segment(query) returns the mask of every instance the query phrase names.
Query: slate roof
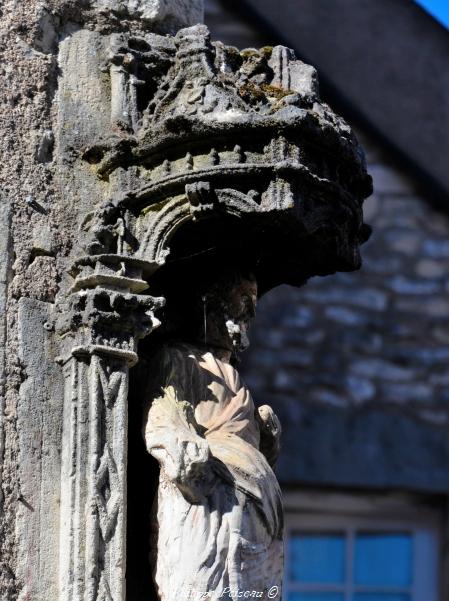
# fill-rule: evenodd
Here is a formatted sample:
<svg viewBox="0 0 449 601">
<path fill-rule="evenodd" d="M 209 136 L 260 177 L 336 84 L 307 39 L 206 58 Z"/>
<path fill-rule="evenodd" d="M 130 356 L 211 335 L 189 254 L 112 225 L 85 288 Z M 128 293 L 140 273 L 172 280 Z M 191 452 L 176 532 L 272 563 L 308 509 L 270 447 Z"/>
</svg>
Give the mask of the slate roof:
<svg viewBox="0 0 449 601">
<path fill-rule="evenodd" d="M 277 472 L 283 485 L 395 489 L 447 493 L 449 461 L 449 397 L 447 393 L 449 345 L 449 217 L 428 202 L 439 199 L 442 208 L 448 209 L 449 174 L 444 169 L 448 148 L 448 53 L 449 33 L 410 0 L 334 0 L 325 3 L 314 0 L 238 0 L 206 0 L 206 19 L 214 37 L 240 47 L 282 43 L 294 47 L 299 57 L 319 67 L 322 96 L 352 124 L 358 124 L 376 194 L 366 202 L 366 220 L 374 227 L 373 236 L 362 249 L 364 263 L 361 272 L 312 279 L 304 289 L 281 287 L 263 297 L 251 335 L 251 348 L 242 359 L 241 371 L 258 404 L 272 404 L 283 424 L 283 448 Z M 410 175 L 391 163 L 392 148 Z"/>
<path fill-rule="evenodd" d="M 431 200 L 449 209 L 449 171 L 448 167 L 449 143 L 449 32 L 412 0 L 333 0 L 329 3 L 312 0 L 239 0 L 227 0 L 225 10 L 234 11 L 236 20 L 245 20 L 257 30 L 263 43 L 284 44 L 295 49 L 299 57 L 318 68 L 323 96 L 351 122 L 361 127 L 394 152 L 395 158 L 419 180 Z M 240 42 L 238 29 L 235 36 Z"/>
</svg>

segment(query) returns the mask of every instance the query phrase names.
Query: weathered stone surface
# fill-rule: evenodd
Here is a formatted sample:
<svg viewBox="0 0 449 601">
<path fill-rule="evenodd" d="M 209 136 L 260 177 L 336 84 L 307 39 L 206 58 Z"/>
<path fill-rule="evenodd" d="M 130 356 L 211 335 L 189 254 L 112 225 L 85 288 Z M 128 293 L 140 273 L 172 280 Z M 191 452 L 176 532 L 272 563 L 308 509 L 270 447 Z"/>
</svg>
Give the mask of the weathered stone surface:
<svg viewBox="0 0 449 601">
<path fill-rule="evenodd" d="M 412 384 L 398 383 L 390 383 L 382 385 L 380 393 L 383 402 L 387 403 L 409 405 L 413 406 L 414 403 L 418 402 L 422 405 L 429 404 L 433 401 L 433 394 L 434 392 L 432 387 L 423 383 L 417 382 Z"/>
<path fill-rule="evenodd" d="M 19 357 L 25 378 L 20 388 L 17 410 L 17 425 L 19 449 L 18 460 L 18 484 L 16 502 L 16 534 L 18 547 L 27 551 L 19 555 L 15 576 L 24 584 L 21 593 L 23 599 L 58 598 L 59 535 L 59 515 L 60 489 L 55 484 L 60 480 L 61 470 L 62 424 L 62 409 L 61 400 L 63 393 L 61 373 L 55 362 L 55 344 L 47 324 L 51 321 L 51 305 L 32 299 L 22 298 L 19 303 L 18 325 L 19 347 Z"/>
<path fill-rule="evenodd" d="M 397 310 L 412 315 L 418 315 L 424 310 L 426 315 L 430 318 L 439 318 L 443 319 L 448 316 L 449 302 L 445 296 L 441 295 L 436 297 L 424 298 L 397 298 L 396 305 Z M 427 345 L 426 341 L 423 342 Z"/>
<path fill-rule="evenodd" d="M 416 269 L 416 274 L 421 277 L 428 279 L 438 278 L 442 276 L 447 276 L 449 273 L 449 262 L 445 263 L 437 260 L 427 259 L 422 259 L 417 262 Z"/>
<path fill-rule="evenodd" d="M 256 396 L 275 406 L 286 423 L 286 443 L 296 449 L 299 459 L 294 466 L 285 455 L 280 458 L 280 478 L 285 482 L 300 480 L 318 484 L 380 486 L 385 485 L 440 489 L 444 486 L 444 466 L 449 457 L 449 443 L 443 430 L 449 422 L 446 391 L 449 332 L 448 327 L 449 304 L 445 296 L 447 283 L 447 263 L 444 230 L 449 234 L 444 216 L 405 189 L 401 194 L 395 185 L 390 198 L 386 188 L 380 211 L 373 217 L 374 235 L 365 247 L 363 270 L 356 275 L 338 276 L 332 281 L 314 279 L 303 290 L 279 289 L 262 300 L 253 337 L 253 346 L 244 364 L 245 376 Z M 291 348 L 292 354 L 308 351 L 314 358 L 309 366 L 283 364 L 282 370 L 275 369 L 277 348 Z M 299 413 L 293 406 L 299 400 L 302 413 L 294 425 L 291 418 Z M 325 334 L 315 342 L 309 337 L 317 328 Z M 274 329 L 277 347 L 270 347 Z M 410 448 L 420 460 L 410 458 Z M 393 461 L 397 467 L 397 473 L 391 467 Z M 433 472 L 434 463 L 441 466 Z M 383 444 L 388 440 L 388 453 Z M 308 316 L 303 321 L 297 315 Z"/>
<path fill-rule="evenodd" d="M 362 404 L 375 399 L 377 391 L 376 387 L 371 380 L 366 379 L 349 375 L 345 378 L 346 384 L 346 389 L 355 404 Z"/>
<path fill-rule="evenodd" d="M 353 294 L 348 295 L 345 289 L 336 285 L 330 290 L 326 288 L 316 289 L 310 288 L 305 290 L 304 294 L 307 299 L 313 302 L 325 304 L 332 303 L 346 302 L 351 305 L 367 309 L 371 309 L 377 311 L 381 311 L 386 309 L 388 298 L 386 294 L 381 289 L 367 288 L 361 289 L 353 288 Z"/>
<path fill-rule="evenodd" d="M 34 46 L 38 1 L 19 5 L 10 1 L 3 4 L 0 28 L 0 53 L 1 57 L 0 78 L 0 152 L 3 158 L 0 166 L 1 196 L 1 245 L 8 243 L 10 258 L 1 255 L 2 293 L 9 281 L 7 303 L 2 302 L 1 321 L 7 339 L 0 342 L 4 350 L 2 369 L 4 375 L 0 421 L 2 425 L 0 450 L 2 467 L 0 517 L 0 598 L 15 600 L 22 583 L 18 582 L 17 566 L 18 558 L 26 555 L 28 549 L 19 545 L 16 536 L 16 514 L 18 507 L 18 441 L 16 420 L 20 386 L 25 377 L 18 355 L 18 305 L 13 293 L 18 282 L 26 297 L 32 284 L 39 292 L 39 297 L 43 297 L 39 281 L 29 279 L 27 275 L 32 249 L 33 230 L 38 230 L 44 216 L 28 204 L 26 199 L 31 195 L 41 208 L 47 206 L 52 190 L 48 165 L 35 161 L 35 143 L 40 131 L 51 129 L 50 99 L 54 89 L 52 74 L 56 64 L 55 57 L 38 51 Z M 10 206 L 10 223 L 2 217 L 8 212 Z M 10 271 L 5 279 L 5 269 Z M 15 285 L 10 284 L 14 275 Z"/>
<path fill-rule="evenodd" d="M 424 281 L 405 277 L 401 275 L 397 275 L 386 281 L 386 285 L 390 287 L 395 292 L 402 295 L 431 295 L 441 291 L 441 283 L 436 281 Z"/>
<path fill-rule="evenodd" d="M 3 495 L 3 470 L 5 434 L 4 428 L 5 415 L 6 369 L 6 351 L 7 329 L 7 320 L 6 316 L 8 284 L 10 279 L 10 273 L 12 260 L 11 251 L 11 241 L 10 230 L 11 212 L 9 204 L 0 204 L 0 232 L 4 232 L 4 236 L 0 236 L 0 508 L 4 500 Z"/>
<path fill-rule="evenodd" d="M 401 381 L 413 379 L 416 372 L 411 369 L 407 369 L 384 360 L 375 358 L 368 358 L 352 362 L 349 367 L 351 371 L 358 375 L 383 380 Z"/>
<path fill-rule="evenodd" d="M 444 258 L 449 258 L 449 242 L 445 239 L 429 239 L 424 241 L 423 248 L 424 254 L 430 257 L 439 259 Z"/>
<path fill-rule="evenodd" d="M 107 10 L 111 11 L 121 18 L 126 18 L 138 21 L 144 26 L 149 26 L 153 30 L 158 29 L 164 31 L 175 31 L 180 28 L 194 25 L 203 21 L 203 0 L 93 0 L 93 6 L 101 11 Z"/>
<path fill-rule="evenodd" d="M 10 207 L 13 265 L 1 281 L 0 304 L 7 288 L 6 367 L 2 450 L 1 560 L 0 595 L 14 599 L 78 598 L 121 601 L 125 596 L 126 468 L 128 443 L 127 398 L 129 371 L 144 346 L 138 342 L 160 324 L 154 314 L 164 302 L 152 293 L 159 287 L 167 298 L 179 298 L 184 289 L 170 270 L 192 277 L 183 260 L 213 250 L 230 261 L 229 244 L 233 245 L 233 262 L 245 250 L 246 263 L 265 291 L 282 282 L 301 284 L 313 275 L 358 268 L 360 261 L 358 247 L 370 233 L 362 221 L 361 204 L 372 188 L 361 150 L 348 125 L 319 100 L 315 71 L 282 46 L 243 51 L 212 41 L 204 25 L 175 31 L 201 17 L 201 3 L 176 1 L 32 1 L 18 5 L 11 0 L 5 4 L 0 43 L 4 92 L 1 96 L 0 145 L 6 160 L 0 167 L 4 197 Z M 286 367 L 311 365 L 315 352 L 284 352 Z M 262 440 L 278 426 L 266 407 L 257 420 Z M 379 292 L 354 298 L 357 306 L 383 302 Z M 231 322 L 226 325 L 244 346 L 246 330 Z M 305 328 L 312 316 L 304 312 L 294 317 Z M 319 344 L 322 334 L 307 334 L 309 344 Z M 244 249 L 234 243 L 243 232 Z M 59 457 L 62 424 L 63 458 Z"/>
<path fill-rule="evenodd" d="M 351 326 L 357 325 L 361 325 L 367 321 L 366 317 L 362 314 L 358 313 L 355 311 L 346 307 L 335 305 L 336 306 L 326 307 L 325 312 L 326 317 L 334 321 Z"/>
<path fill-rule="evenodd" d="M 201 2 L 191 2 L 186 13 L 182 2 L 141 3 L 141 8 L 147 10 L 148 21 L 143 22 L 137 4 L 128 21 L 87 2 L 51 0 L 44 2 L 31 0 L 25 3 L 8 2 L 2 3 L 0 31 L 1 78 L 0 111 L 0 150 L 3 158 L 0 168 L 2 191 L 0 211 L 0 348 L 0 455 L 1 477 L 0 510 L 0 598 L 14 601 L 20 593 L 39 599 L 55 598 L 55 573 L 57 545 L 52 537 L 58 516 L 53 493 L 58 487 L 57 458 L 44 448 L 41 468 L 39 462 L 41 450 L 32 446 L 30 429 L 40 420 L 36 407 L 43 408 L 44 402 L 38 393 L 51 395 L 45 410 L 57 412 L 60 408 L 61 394 L 47 391 L 36 382 L 36 359 L 41 358 L 41 368 L 45 370 L 51 353 L 47 344 L 42 347 L 41 325 L 31 311 L 29 328 L 19 321 L 19 298 L 24 319 L 29 315 L 24 302 L 54 302 L 62 289 L 64 294 L 70 284 L 67 257 L 79 236 L 78 227 L 97 199 L 110 194 L 105 185 L 97 180 L 87 167 L 81 176 L 75 166 L 81 149 L 91 137 L 101 137 L 111 117 L 104 108 L 109 102 L 108 86 L 104 84 L 102 47 L 99 32 L 160 28 L 173 33 L 179 25 L 192 25 L 201 15 Z M 50 484 L 48 516 L 43 515 L 42 503 L 30 486 L 39 479 L 39 469 L 47 474 L 42 479 L 42 495 Z M 24 488 L 38 508 L 34 513 L 18 501 L 21 479 Z M 56 428 L 48 435 L 48 444 L 57 449 L 58 445 L 52 437 L 57 432 Z M 36 458 L 36 475 L 25 461 Z M 51 416 L 45 411 L 41 417 L 44 422 Z M 44 334 L 51 337 L 52 323 Z M 26 562 L 34 570 L 26 572 Z M 64 132 L 57 125 L 64 121 Z M 51 426 L 51 418 L 44 429 Z"/>
</svg>

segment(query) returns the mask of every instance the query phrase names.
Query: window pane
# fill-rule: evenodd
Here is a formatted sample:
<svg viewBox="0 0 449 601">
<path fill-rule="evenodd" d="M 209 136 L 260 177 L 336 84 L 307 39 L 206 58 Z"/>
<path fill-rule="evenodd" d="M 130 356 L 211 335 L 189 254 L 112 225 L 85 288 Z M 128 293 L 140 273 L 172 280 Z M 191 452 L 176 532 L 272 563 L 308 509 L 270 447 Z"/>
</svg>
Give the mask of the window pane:
<svg viewBox="0 0 449 601">
<path fill-rule="evenodd" d="M 355 582 L 359 585 L 392 586 L 409 586 L 412 581 L 412 535 L 405 533 L 360 533 L 356 536 L 355 549 Z"/>
<path fill-rule="evenodd" d="M 358 593 L 353 596 L 353 601 L 411 601 L 411 596 L 407 594 L 381 593 Z"/>
<path fill-rule="evenodd" d="M 344 534 L 294 533 L 289 540 L 289 576 L 290 580 L 301 582 L 330 583 L 343 583 L 345 573 L 345 548 L 346 544 Z M 331 596 L 328 601 L 334 601 Z"/>
<path fill-rule="evenodd" d="M 288 596 L 288 601 L 344 601 L 344 597 L 343 593 L 337 593 L 303 592 L 290 592 Z"/>
</svg>

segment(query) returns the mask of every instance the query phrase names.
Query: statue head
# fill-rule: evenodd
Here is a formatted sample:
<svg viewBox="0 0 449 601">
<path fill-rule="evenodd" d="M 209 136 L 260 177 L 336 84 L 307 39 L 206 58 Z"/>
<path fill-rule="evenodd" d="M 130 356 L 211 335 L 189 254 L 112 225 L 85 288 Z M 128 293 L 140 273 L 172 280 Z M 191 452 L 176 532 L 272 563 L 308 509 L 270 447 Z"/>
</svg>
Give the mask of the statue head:
<svg viewBox="0 0 449 601">
<path fill-rule="evenodd" d="M 201 297 L 203 313 L 203 323 L 199 335 L 200 340 L 207 346 L 215 347 L 229 352 L 242 352 L 249 346 L 248 331 L 251 320 L 254 318 L 257 300 L 257 281 L 252 273 L 232 272 L 224 275 L 211 283 L 204 289 Z"/>
<path fill-rule="evenodd" d="M 258 294 L 258 286 L 252 263 L 241 257 L 237 258 L 230 254 L 209 254 L 197 255 L 166 265 L 152 280 L 152 291 L 166 298 L 166 305 L 160 313 L 161 326 L 152 338 L 152 343 L 159 344 L 163 341 L 180 341 L 206 347 L 230 361 L 231 355 L 244 351 L 249 346 L 248 333 L 250 322 L 254 318 Z"/>
</svg>

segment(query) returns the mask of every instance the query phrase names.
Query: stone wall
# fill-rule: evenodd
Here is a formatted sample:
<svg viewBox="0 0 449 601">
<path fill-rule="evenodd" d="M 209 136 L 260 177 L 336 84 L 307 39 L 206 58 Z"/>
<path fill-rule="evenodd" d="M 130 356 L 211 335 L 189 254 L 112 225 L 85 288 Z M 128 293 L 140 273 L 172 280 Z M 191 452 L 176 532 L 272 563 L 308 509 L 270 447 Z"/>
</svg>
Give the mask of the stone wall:
<svg viewBox="0 0 449 601">
<path fill-rule="evenodd" d="M 448 490 L 447 471 L 449 467 L 449 398 L 448 394 L 449 324 L 449 217 L 431 207 L 430 200 L 370 141 L 360 134 L 374 180 L 375 193 L 366 203 L 366 221 L 374 227 L 374 233 L 363 249 L 364 264 L 360 272 L 313 279 L 302 289 L 283 287 L 268 294 L 260 303 L 250 354 L 243 362 L 246 379 L 259 403 L 272 403 L 280 414 L 284 427 L 284 454 L 279 468 L 284 482 L 305 481 L 317 484 L 370 486 L 432 490 Z"/>
<path fill-rule="evenodd" d="M 404 174 L 371 138 L 359 132 L 373 178 L 375 193 L 365 204 L 366 221 L 375 228 L 372 237 L 362 249 L 364 264 L 360 272 L 313 279 L 302 289 L 283 287 L 270 292 L 260 303 L 249 353 L 243 360 L 243 372 L 258 404 L 271 403 L 284 423 L 283 450 L 279 465 L 279 475 L 284 484 L 306 483 L 319 486 L 373 487 L 448 492 L 447 474 L 449 469 L 449 398 L 447 390 L 449 379 L 449 216 L 432 207 L 432 198 L 416 185 L 412 173 Z M 207 0 L 205 18 L 214 36 L 239 47 L 255 47 L 277 41 L 263 38 L 254 22 L 237 14 L 220 0 Z"/>
<path fill-rule="evenodd" d="M 17 429 L 19 390 L 27 375 L 19 355 L 19 297 L 23 296 L 41 301 L 51 300 L 55 293 L 55 253 L 61 246 L 61 239 L 51 224 L 49 215 L 53 210 L 53 189 L 49 167 L 52 150 L 51 125 L 51 100 L 55 90 L 56 56 L 48 49 L 42 26 L 46 18 L 42 3 L 31 0 L 25 3 L 4 2 L 1 7 L 0 48 L 1 59 L 0 74 L 0 152 L 2 159 L 0 166 L 1 198 L 1 236 L 0 337 L 0 344 L 4 349 L 4 355 L 0 356 L 0 373 L 4 374 L 0 396 L 0 460 L 1 468 L 0 535 L 0 598 L 12 600 L 18 591 L 16 584 L 17 547 L 15 535 L 16 515 L 21 502 L 20 482 L 18 471 L 19 442 Z M 33 420 L 32 413 L 27 419 Z"/>
<path fill-rule="evenodd" d="M 0 218 L 0 598 L 11 601 L 18 597 L 32 600 L 57 597 L 59 490 L 63 394 L 61 372 L 54 363 L 58 352 L 55 344 L 53 312 L 55 300 L 62 297 L 71 283 L 68 270 L 74 255 L 79 254 L 80 226 L 88 212 L 110 197 L 110 189 L 96 177 L 82 156 L 85 145 L 108 132 L 110 107 L 109 81 L 101 69 L 106 65 L 105 37 L 112 32 L 148 30 L 165 33 L 202 20 L 202 0 L 151 0 L 144 2 L 110 2 L 106 0 L 5 0 L 0 7 Z"/>
</svg>

